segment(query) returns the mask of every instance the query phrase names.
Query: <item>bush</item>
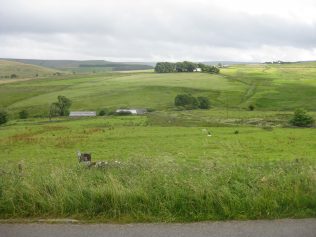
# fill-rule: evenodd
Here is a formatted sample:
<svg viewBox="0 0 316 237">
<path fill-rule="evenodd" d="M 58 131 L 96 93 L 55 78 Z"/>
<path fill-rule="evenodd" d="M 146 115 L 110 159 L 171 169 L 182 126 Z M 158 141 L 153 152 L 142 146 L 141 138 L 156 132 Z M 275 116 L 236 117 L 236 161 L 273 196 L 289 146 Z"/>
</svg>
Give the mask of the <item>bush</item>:
<svg viewBox="0 0 316 237">
<path fill-rule="evenodd" d="M 312 116 L 308 115 L 306 111 L 302 109 L 298 109 L 294 112 L 294 116 L 289 121 L 291 125 L 301 127 L 309 127 L 313 126 L 314 122 L 314 118 L 313 120 Z"/>
<path fill-rule="evenodd" d="M 199 103 L 198 99 L 189 94 L 180 94 L 175 97 L 175 106 L 182 106 L 186 108 L 187 109 L 195 109 L 199 107 Z"/>
<path fill-rule="evenodd" d="M 108 114 L 109 112 L 109 110 L 107 109 L 101 109 L 99 112 L 99 116 L 104 116 Z"/>
<path fill-rule="evenodd" d="M 106 114 L 105 110 L 102 110 L 99 112 L 99 116 L 105 116 Z"/>
<path fill-rule="evenodd" d="M 180 94 L 175 97 L 175 106 L 176 106 L 181 109 L 182 108 L 189 110 L 187 109 L 198 109 L 196 108 L 205 109 L 209 109 L 210 107 L 210 102 L 208 98 L 206 97 L 193 97 L 192 95 L 188 94 Z"/>
<path fill-rule="evenodd" d="M 211 73 L 212 74 L 218 74 L 220 71 L 220 69 L 214 66 L 210 66 L 207 68 L 207 72 Z"/>
<path fill-rule="evenodd" d="M 147 108 L 147 110 L 146 108 L 147 112 L 154 112 L 156 110 L 152 108 Z"/>
<path fill-rule="evenodd" d="M 27 119 L 29 115 L 27 111 L 25 110 L 23 110 L 19 112 L 19 118 L 22 119 Z"/>
<path fill-rule="evenodd" d="M 208 98 L 206 97 L 199 97 L 197 98 L 199 102 L 199 108 L 202 109 L 209 109 L 210 107 L 210 102 Z"/>
<path fill-rule="evenodd" d="M 8 120 L 8 115 L 6 111 L 2 110 L 0 110 L 0 124 L 5 124 Z"/>
<path fill-rule="evenodd" d="M 255 106 L 251 104 L 248 106 L 248 108 L 251 112 L 252 111 L 255 109 Z"/>
</svg>

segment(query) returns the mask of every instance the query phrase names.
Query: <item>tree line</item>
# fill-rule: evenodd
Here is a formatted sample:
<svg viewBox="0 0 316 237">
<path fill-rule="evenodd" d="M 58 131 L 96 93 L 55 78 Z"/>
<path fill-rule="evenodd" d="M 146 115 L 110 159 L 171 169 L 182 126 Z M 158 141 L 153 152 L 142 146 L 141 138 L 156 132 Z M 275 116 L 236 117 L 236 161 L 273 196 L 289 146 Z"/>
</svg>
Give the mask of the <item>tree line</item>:
<svg viewBox="0 0 316 237">
<path fill-rule="evenodd" d="M 155 67 L 155 72 L 159 73 L 163 73 L 182 72 L 193 72 L 199 69 L 203 72 L 218 74 L 220 71 L 220 69 L 219 68 L 215 66 L 211 66 L 201 63 L 195 63 L 187 61 L 183 61 L 185 62 L 178 62 L 174 63 L 168 62 L 158 62 Z"/>
</svg>

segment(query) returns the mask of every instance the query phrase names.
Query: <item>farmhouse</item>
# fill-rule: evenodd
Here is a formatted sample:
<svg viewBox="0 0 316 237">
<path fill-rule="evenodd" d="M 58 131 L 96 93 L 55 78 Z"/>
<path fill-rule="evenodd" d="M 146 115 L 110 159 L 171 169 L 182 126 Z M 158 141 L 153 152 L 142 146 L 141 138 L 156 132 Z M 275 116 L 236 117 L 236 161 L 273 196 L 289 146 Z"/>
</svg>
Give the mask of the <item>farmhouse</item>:
<svg viewBox="0 0 316 237">
<path fill-rule="evenodd" d="M 117 108 L 116 113 L 130 113 L 134 115 L 141 115 L 146 113 L 147 111 L 147 109 L 118 109 Z"/>
<path fill-rule="evenodd" d="M 71 112 L 70 112 L 69 116 L 72 117 L 95 117 L 96 115 L 96 111 L 73 111 Z"/>
<path fill-rule="evenodd" d="M 203 70 L 200 68 L 196 68 L 192 71 L 197 72 L 201 72 Z"/>
</svg>

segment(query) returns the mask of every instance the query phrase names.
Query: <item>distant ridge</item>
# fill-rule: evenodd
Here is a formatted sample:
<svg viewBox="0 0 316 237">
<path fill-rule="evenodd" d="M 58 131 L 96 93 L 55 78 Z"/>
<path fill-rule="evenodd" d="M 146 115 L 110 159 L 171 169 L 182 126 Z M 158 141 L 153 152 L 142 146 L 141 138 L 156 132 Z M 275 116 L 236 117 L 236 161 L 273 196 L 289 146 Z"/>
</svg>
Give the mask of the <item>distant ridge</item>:
<svg viewBox="0 0 316 237">
<path fill-rule="evenodd" d="M 30 59 L 16 59 L 6 58 L 2 60 L 17 62 L 50 68 L 62 70 L 68 70 L 81 72 L 92 71 L 111 71 L 140 70 L 153 69 L 152 65 L 137 63 L 127 63 L 113 62 L 102 60 L 52 60 Z"/>
</svg>

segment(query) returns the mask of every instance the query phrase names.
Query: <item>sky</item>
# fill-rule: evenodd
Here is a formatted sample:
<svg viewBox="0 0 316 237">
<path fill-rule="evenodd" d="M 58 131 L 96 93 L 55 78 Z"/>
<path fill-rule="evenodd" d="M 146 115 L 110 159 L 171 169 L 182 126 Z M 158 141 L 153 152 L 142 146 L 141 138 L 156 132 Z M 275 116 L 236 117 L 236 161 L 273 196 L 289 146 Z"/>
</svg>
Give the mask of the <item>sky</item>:
<svg viewBox="0 0 316 237">
<path fill-rule="evenodd" d="M 99 59 L 113 61 L 145 62 L 152 61 L 234 61 L 261 62 L 277 60 L 290 61 L 316 60 L 316 0 L 140 0 L 0 0 L 0 58 L 64 59 L 75 59 L 80 60 Z"/>
</svg>

